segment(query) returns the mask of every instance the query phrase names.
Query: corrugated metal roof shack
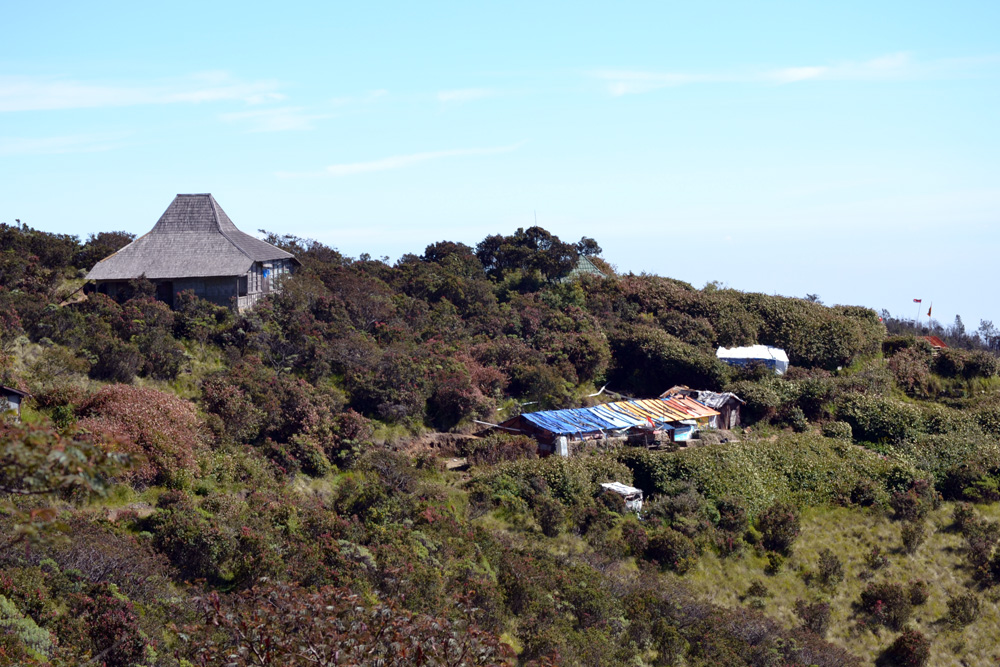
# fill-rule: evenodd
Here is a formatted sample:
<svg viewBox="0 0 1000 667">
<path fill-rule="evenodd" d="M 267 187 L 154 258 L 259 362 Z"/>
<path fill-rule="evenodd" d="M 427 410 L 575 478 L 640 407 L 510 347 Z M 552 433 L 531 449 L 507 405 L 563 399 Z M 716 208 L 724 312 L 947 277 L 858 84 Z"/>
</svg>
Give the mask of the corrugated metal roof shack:
<svg viewBox="0 0 1000 667">
<path fill-rule="evenodd" d="M 693 390 L 685 386 L 676 386 L 661 395 L 661 399 L 673 395 L 680 394 L 694 398 L 699 402 L 719 412 L 719 416 L 710 418 L 710 428 L 732 429 L 741 426 L 740 409 L 746 403 L 735 394 L 730 392 L 719 393 L 705 390 Z"/>
<path fill-rule="evenodd" d="M 673 396 L 665 398 L 620 401 L 587 408 L 556 410 L 521 414 L 498 425 L 505 430 L 533 436 L 540 444 L 540 454 L 556 453 L 568 455 L 568 443 L 575 441 L 597 440 L 612 437 L 622 437 L 634 432 L 667 433 L 673 440 L 690 438 L 697 425 L 707 429 L 712 416 L 718 416 L 718 412 L 688 397 Z"/>
</svg>

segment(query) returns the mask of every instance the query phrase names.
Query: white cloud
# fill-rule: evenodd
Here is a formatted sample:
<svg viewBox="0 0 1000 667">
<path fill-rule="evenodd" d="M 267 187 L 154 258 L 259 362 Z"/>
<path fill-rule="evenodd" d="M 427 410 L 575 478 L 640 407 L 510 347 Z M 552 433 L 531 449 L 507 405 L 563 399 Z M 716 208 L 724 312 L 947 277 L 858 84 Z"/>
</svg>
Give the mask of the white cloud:
<svg viewBox="0 0 1000 667">
<path fill-rule="evenodd" d="M 196 103 L 234 100 L 254 104 L 283 99 L 283 95 L 275 91 L 279 84 L 273 81 L 240 82 L 223 72 L 210 72 L 148 84 L 105 84 L 47 77 L 24 77 L 8 76 L 0 77 L 0 112 L 51 110 L 114 107 L 157 104 Z"/>
<path fill-rule="evenodd" d="M 448 90 L 437 92 L 437 100 L 445 103 L 454 102 L 460 103 L 474 101 L 493 97 L 497 95 L 496 91 L 488 88 L 468 88 L 464 89 Z"/>
<path fill-rule="evenodd" d="M 0 137 L 0 156 L 58 154 L 84 152 L 97 152 L 109 150 L 119 147 L 123 141 L 131 133 L 106 133 L 102 134 L 85 134 L 61 136 L 35 138 L 21 137 Z"/>
<path fill-rule="evenodd" d="M 243 122 L 248 124 L 250 132 L 267 132 L 314 129 L 313 121 L 330 118 L 333 114 L 308 113 L 306 107 L 281 107 L 275 108 L 219 114 L 219 119 L 228 122 Z"/>
<path fill-rule="evenodd" d="M 860 62 L 843 62 L 827 65 L 794 66 L 774 69 L 740 70 L 704 73 L 666 72 L 603 69 L 592 72 L 593 77 L 605 82 L 606 90 L 613 96 L 643 93 L 674 86 L 698 83 L 791 84 L 809 81 L 877 81 L 904 80 L 927 76 L 940 76 L 962 68 L 991 63 L 994 59 L 936 61 L 928 63 L 915 62 L 908 53 L 895 53 Z"/>
<path fill-rule="evenodd" d="M 389 95 L 389 91 L 384 89 L 372 90 L 360 95 L 341 97 L 330 100 L 331 105 L 337 107 L 347 106 L 370 103 L 380 99 Z"/>
<path fill-rule="evenodd" d="M 364 173 L 390 170 L 402 168 L 425 162 L 455 157 L 478 156 L 493 155 L 511 152 L 518 149 L 524 142 L 512 145 L 499 147 L 455 149 L 393 156 L 362 162 L 334 164 L 316 172 L 277 172 L 276 175 L 282 178 L 329 176 L 338 177 Z"/>
<path fill-rule="evenodd" d="M 705 75 L 699 75 L 675 73 L 661 73 L 641 71 L 619 70 L 598 70 L 592 74 L 597 78 L 607 81 L 608 91 L 615 96 L 648 92 L 666 87 L 692 83 L 708 81 L 712 79 Z"/>
</svg>

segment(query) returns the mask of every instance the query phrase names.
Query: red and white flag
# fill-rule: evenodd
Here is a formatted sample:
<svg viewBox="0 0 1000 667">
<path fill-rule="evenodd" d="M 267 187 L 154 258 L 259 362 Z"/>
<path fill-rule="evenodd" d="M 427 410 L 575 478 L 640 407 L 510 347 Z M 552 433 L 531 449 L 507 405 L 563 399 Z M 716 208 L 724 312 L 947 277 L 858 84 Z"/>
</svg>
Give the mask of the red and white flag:
<svg viewBox="0 0 1000 667">
<path fill-rule="evenodd" d="M 913 302 L 918 303 L 922 303 L 922 299 L 913 299 Z"/>
</svg>

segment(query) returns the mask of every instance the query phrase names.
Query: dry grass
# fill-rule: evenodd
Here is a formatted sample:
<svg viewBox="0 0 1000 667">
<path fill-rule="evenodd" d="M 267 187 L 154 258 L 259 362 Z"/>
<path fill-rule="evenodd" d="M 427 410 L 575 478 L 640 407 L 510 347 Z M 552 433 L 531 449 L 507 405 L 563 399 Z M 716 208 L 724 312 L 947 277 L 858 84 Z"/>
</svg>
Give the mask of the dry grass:
<svg viewBox="0 0 1000 667">
<path fill-rule="evenodd" d="M 997 591 L 979 591 L 984 597 L 980 619 L 965 628 L 954 628 L 945 621 L 948 596 L 977 587 L 965 563 L 963 538 L 950 528 L 953 505 L 946 503 L 929 517 L 927 540 L 910 556 L 901 551 L 901 525 L 885 517 L 842 508 L 815 508 L 804 513 L 801 533 L 781 571 L 772 577 L 764 574 L 765 559 L 749 551 L 741 558 L 722 559 L 710 553 L 700 557 L 698 564 L 684 578 L 694 591 L 717 604 L 732 607 L 744 604 L 740 599 L 754 579 L 762 580 L 772 595 L 765 600 L 764 612 L 790 627 L 800 624 L 793 607 L 797 599 L 830 601 L 831 621 L 827 639 L 872 662 L 897 634 L 884 628 L 877 634 L 867 629 L 859 629 L 853 605 L 868 582 L 860 576 L 867 570 L 865 557 L 877 544 L 890 557 L 888 566 L 874 573 L 873 581 L 887 579 L 904 583 L 920 578 L 928 583 L 930 596 L 925 604 L 915 608 L 910 624 L 932 639 L 931 665 L 968 667 L 1000 664 L 1000 617 Z M 819 550 L 830 548 L 844 563 L 845 579 L 833 591 L 824 591 L 809 575 L 817 569 Z M 1000 518 L 1000 504 L 980 507 L 979 512 L 993 519 Z"/>
</svg>

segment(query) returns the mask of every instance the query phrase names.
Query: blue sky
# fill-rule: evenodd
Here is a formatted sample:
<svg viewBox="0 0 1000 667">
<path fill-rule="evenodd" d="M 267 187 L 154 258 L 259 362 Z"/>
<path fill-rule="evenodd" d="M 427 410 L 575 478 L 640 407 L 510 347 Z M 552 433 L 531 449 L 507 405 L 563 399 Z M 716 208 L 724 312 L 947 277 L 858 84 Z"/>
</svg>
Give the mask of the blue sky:
<svg viewBox="0 0 1000 667">
<path fill-rule="evenodd" d="M 913 317 L 915 297 L 948 324 L 958 312 L 973 329 L 981 317 L 1000 322 L 1000 304 L 988 287 L 996 282 L 995 260 L 1000 247 L 1000 2 L 909 2 L 404 3 L 9 3 L 4 9 L 0 80 L 0 220 L 84 236 L 99 230 L 147 231 L 177 192 L 212 192 L 241 229 L 265 229 L 320 239 L 347 254 L 397 257 L 444 238 L 474 244 L 487 235 L 537 223 L 567 240 L 595 237 L 618 270 L 663 274 L 702 286 L 712 279 L 736 288 L 870 306 Z"/>
</svg>

